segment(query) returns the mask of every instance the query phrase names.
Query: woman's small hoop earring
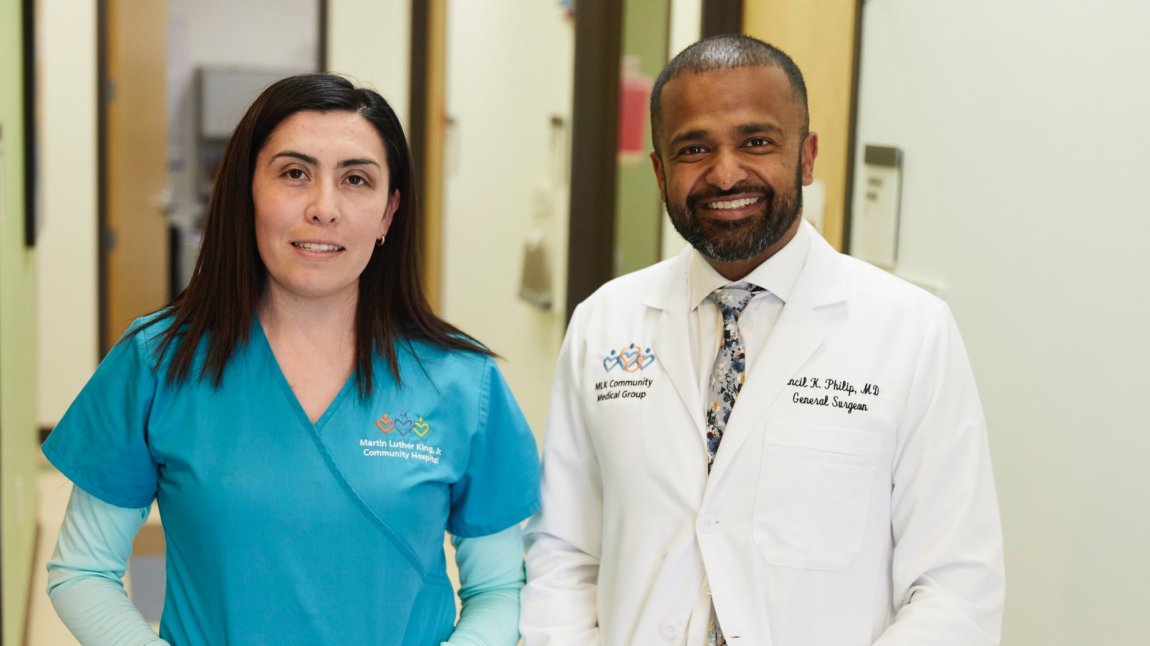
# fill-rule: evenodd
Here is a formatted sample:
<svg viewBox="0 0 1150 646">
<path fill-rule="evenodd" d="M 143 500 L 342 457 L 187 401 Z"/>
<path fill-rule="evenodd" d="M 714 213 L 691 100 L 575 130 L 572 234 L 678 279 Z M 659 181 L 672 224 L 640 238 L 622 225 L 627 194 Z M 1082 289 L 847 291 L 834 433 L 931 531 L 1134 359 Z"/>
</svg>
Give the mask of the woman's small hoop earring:
<svg viewBox="0 0 1150 646">
<path fill-rule="evenodd" d="M 381 235 L 377 240 L 376 246 L 378 247 L 382 247 L 384 243 L 386 237 L 385 235 Z"/>
</svg>

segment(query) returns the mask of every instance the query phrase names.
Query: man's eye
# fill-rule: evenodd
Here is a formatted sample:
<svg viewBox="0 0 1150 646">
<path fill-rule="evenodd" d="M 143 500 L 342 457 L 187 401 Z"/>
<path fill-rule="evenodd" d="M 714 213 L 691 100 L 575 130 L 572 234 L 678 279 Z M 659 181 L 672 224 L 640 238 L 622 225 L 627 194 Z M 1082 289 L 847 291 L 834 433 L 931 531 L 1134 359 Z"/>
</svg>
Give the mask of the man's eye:
<svg viewBox="0 0 1150 646">
<path fill-rule="evenodd" d="M 767 146 L 772 143 L 769 139 L 758 137 L 760 138 L 753 138 L 747 141 L 746 145 L 749 147 L 758 147 Z"/>
<path fill-rule="evenodd" d="M 682 148 L 678 154 L 685 156 L 697 155 L 706 152 L 706 150 L 703 146 L 699 145 L 693 145 Z"/>
</svg>

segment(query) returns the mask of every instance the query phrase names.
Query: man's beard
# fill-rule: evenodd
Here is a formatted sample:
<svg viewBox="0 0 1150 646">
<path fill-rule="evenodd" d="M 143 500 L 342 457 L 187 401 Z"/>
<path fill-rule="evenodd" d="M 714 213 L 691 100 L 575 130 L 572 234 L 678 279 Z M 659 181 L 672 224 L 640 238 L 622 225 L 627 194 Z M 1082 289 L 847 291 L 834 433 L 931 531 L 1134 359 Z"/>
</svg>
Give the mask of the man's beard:
<svg viewBox="0 0 1150 646">
<path fill-rule="evenodd" d="M 666 204 L 670 219 L 676 231 L 701 253 L 711 259 L 723 262 L 744 262 L 754 258 L 783 238 L 802 210 L 802 166 L 797 171 L 793 193 L 789 199 L 781 198 L 770 186 L 742 183 L 726 191 L 715 191 L 688 196 L 685 204 L 673 206 Z M 736 194 L 762 196 L 761 209 L 758 213 L 738 221 L 705 221 L 697 215 L 699 204 L 717 200 Z"/>
</svg>

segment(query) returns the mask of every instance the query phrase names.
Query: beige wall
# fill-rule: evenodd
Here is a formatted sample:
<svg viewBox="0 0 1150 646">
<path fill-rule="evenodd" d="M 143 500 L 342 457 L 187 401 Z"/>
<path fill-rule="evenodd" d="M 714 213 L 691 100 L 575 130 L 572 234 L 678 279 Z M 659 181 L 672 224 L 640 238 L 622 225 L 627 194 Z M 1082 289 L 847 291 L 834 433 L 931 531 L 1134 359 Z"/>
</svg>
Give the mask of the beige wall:
<svg viewBox="0 0 1150 646">
<path fill-rule="evenodd" d="M 1146 365 L 1150 365 L 1150 208 L 1145 189 L 1150 146 L 1146 117 L 1150 112 L 1150 41 L 1146 37 L 1150 6 L 1143 0 L 1103 0 L 1091 3 L 977 0 L 957 3 L 873 0 L 865 3 L 858 142 L 899 146 L 906 152 L 897 272 L 941 283 L 963 331 L 985 406 L 1005 534 L 1007 591 L 1003 646 L 1132 646 L 1150 643 L 1145 610 L 1150 604 L 1150 474 L 1150 429 L 1144 409 Z"/>
<path fill-rule="evenodd" d="M 849 140 L 850 105 L 852 93 L 851 83 L 854 53 L 855 11 L 857 0 L 812 0 L 805 2 L 746 2 L 744 12 L 744 32 L 780 48 L 793 58 L 803 72 L 808 89 L 811 129 L 819 134 L 820 147 L 814 171 L 815 179 L 824 181 L 826 194 L 823 234 L 836 248 L 842 248 L 842 240 L 847 164 L 850 157 Z"/>
<path fill-rule="evenodd" d="M 667 60 L 669 60 L 688 46 L 698 40 L 701 32 L 702 12 L 702 0 L 672 0 L 671 9 Z M 664 209 L 661 231 L 661 258 L 669 258 L 680 252 L 687 243 L 670 224 Z M 656 181 L 651 170 L 651 182 Z"/>
<path fill-rule="evenodd" d="M 504 358 L 502 366 L 511 387 L 537 435 L 544 429 L 552 376 L 565 325 L 564 306 L 566 276 L 571 93 L 573 80 L 573 23 L 565 18 L 558 2 L 521 2 L 513 0 L 479 3 L 462 0 L 448 3 L 446 109 L 454 124 L 446 130 L 444 166 L 442 313 L 451 321 L 483 341 Z M 542 240 L 549 254 L 555 300 L 550 310 L 541 310 L 518 298 L 524 243 L 530 238 Z M 552 129 L 551 116 L 563 118 L 564 128 Z"/>
<path fill-rule="evenodd" d="M 387 99 L 406 128 L 410 127 L 409 114 L 410 93 L 409 89 L 411 0 L 341 0 L 328 3 L 329 12 L 327 52 L 328 71 L 346 74 L 360 84 L 372 87 Z"/>
<path fill-rule="evenodd" d="M 39 298 L 38 373 L 38 423 L 49 428 L 57 422 L 94 370 L 99 357 L 97 334 L 97 214 L 96 83 L 96 19 L 94 3 L 76 3 L 65 0 L 41 0 L 39 25 L 41 73 L 41 158 L 40 197 L 43 215 L 38 252 Z"/>
<path fill-rule="evenodd" d="M 22 635 L 31 569 L 35 523 L 35 475 L 38 464 L 38 436 L 36 424 L 36 254 L 24 247 L 24 164 L 23 160 L 22 21 L 19 0 L 0 0 L 0 145 L 0 484 L 3 586 L 3 644 L 19 644 Z"/>
</svg>

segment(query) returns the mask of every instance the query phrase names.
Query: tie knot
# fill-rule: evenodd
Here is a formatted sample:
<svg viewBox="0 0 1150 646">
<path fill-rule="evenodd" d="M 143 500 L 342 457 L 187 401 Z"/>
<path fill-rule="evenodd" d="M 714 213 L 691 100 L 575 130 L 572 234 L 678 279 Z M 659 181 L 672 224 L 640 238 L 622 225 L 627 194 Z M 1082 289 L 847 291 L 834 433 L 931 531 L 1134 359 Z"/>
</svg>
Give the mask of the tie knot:
<svg viewBox="0 0 1150 646">
<path fill-rule="evenodd" d="M 721 311 L 724 321 L 736 321 L 755 293 L 761 291 L 761 288 L 746 282 L 738 282 L 718 288 L 709 294 L 708 298 L 718 305 Z"/>
</svg>

